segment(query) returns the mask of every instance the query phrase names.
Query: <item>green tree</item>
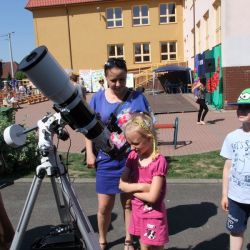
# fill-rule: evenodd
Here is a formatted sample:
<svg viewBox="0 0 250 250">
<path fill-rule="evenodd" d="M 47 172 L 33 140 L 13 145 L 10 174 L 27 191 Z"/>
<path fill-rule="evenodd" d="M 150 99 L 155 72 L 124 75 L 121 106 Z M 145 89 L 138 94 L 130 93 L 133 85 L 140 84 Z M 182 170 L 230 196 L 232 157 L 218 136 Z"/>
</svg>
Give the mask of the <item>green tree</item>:
<svg viewBox="0 0 250 250">
<path fill-rule="evenodd" d="M 10 73 L 8 73 L 7 80 L 10 81 L 11 81 L 12 78 Z"/>
<path fill-rule="evenodd" d="M 25 73 L 21 71 L 17 71 L 15 75 L 15 79 L 20 80 L 22 80 L 26 78 L 26 77 Z"/>
<path fill-rule="evenodd" d="M 39 163 L 39 157 L 36 150 L 37 146 L 37 137 L 35 132 L 30 132 L 27 136 L 26 142 L 25 146 L 20 147 L 15 149 L 12 148 L 6 144 L 3 137 L 3 133 L 6 127 L 10 126 L 13 122 L 13 109 L 8 109 L 8 110 L 0 112 L 0 173 L 11 173 L 15 171 L 24 170 L 33 170 Z"/>
</svg>

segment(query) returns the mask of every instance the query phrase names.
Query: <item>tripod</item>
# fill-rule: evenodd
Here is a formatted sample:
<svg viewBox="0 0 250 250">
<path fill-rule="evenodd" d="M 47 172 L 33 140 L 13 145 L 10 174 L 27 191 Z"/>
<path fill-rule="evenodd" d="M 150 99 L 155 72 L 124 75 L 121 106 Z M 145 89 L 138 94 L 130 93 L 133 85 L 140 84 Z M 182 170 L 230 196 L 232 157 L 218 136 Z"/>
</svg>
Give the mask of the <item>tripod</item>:
<svg viewBox="0 0 250 250">
<path fill-rule="evenodd" d="M 39 136 L 38 148 L 41 155 L 41 164 L 36 169 L 36 174 L 33 179 L 19 222 L 17 226 L 14 238 L 10 250 L 19 250 L 26 230 L 28 225 L 31 214 L 38 194 L 43 180 L 46 175 L 50 178 L 59 214 L 62 223 L 68 223 L 71 215 L 81 235 L 81 239 L 84 243 L 86 248 L 82 249 L 95 250 L 100 249 L 98 241 L 86 214 L 81 207 L 69 180 L 69 177 L 66 169 L 59 157 L 53 144 L 53 136 L 55 133 L 63 135 L 66 139 L 66 134 L 63 129 L 64 125 L 59 113 L 46 116 L 41 120 L 38 121 L 38 126 L 25 131 L 18 130 L 17 136 L 21 137 L 32 130 L 38 128 Z M 56 182 L 56 178 L 61 186 L 61 190 L 64 204 L 61 202 L 58 188 Z"/>
</svg>

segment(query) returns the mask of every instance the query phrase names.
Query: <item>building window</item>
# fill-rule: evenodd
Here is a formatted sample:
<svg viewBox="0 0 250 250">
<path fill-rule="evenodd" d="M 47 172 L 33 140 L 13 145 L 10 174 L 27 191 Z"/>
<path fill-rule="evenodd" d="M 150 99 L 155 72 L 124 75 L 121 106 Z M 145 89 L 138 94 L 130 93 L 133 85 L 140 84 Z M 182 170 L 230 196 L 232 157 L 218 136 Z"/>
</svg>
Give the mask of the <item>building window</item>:
<svg viewBox="0 0 250 250">
<path fill-rule="evenodd" d="M 201 51 L 201 32 L 200 21 L 196 24 L 197 34 L 197 43 L 198 47 L 197 45 L 197 51 L 195 52 L 200 53 Z"/>
<path fill-rule="evenodd" d="M 176 42 L 162 42 L 161 45 L 161 61 L 177 60 L 177 46 Z"/>
<path fill-rule="evenodd" d="M 119 58 L 124 59 L 124 46 L 121 44 L 116 44 L 114 45 L 108 45 L 108 58 Z"/>
<path fill-rule="evenodd" d="M 106 18 L 107 28 L 123 27 L 121 26 L 123 26 L 122 13 L 122 9 L 118 7 L 116 8 L 110 8 L 106 9 Z"/>
<path fill-rule="evenodd" d="M 215 26 L 216 32 L 216 44 L 222 43 L 221 42 L 221 2 L 222 1 L 219 0 L 215 1 L 213 5 L 216 13 L 215 12 L 216 20 L 216 28 Z"/>
<path fill-rule="evenodd" d="M 140 6 L 134 6 L 133 9 L 133 26 L 148 25 L 149 23 L 149 10 L 147 5 L 144 5 Z"/>
<path fill-rule="evenodd" d="M 160 4 L 160 24 L 163 24 L 176 22 L 176 7 L 174 3 L 170 3 L 168 4 Z"/>
<path fill-rule="evenodd" d="M 149 62 L 151 61 L 150 48 L 150 44 L 148 43 L 137 43 L 139 44 L 134 44 L 134 57 L 135 63 L 142 63 Z"/>
</svg>

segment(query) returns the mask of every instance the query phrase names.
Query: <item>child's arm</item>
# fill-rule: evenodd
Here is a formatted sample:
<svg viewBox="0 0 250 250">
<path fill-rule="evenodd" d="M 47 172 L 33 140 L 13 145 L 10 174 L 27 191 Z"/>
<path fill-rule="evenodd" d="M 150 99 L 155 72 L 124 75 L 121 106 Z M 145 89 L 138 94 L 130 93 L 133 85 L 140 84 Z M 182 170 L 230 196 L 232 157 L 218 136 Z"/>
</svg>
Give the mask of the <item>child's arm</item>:
<svg viewBox="0 0 250 250">
<path fill-rule="evenodd" d="M 134 193 L 134 196 L 139 199 L 143 201 L 151 203 L 155 203 L 158 199 L 160 196 L 162 188 L 163 185 L 166 180 L 165 181 L 165 176 L 154 176 L 151 183 L 149 192 L 138 193 Z"/>
<path fill-rule="evenodd" d="M 224 211 L 228 211 L 228 183 L 229 173 L 231 168 L 232 162 L 230 159 L 227 159 L 225 162 L 223 172 L 223 176 L 222 189 L 222 193 L 221 206 Z"/>
<path fill-rule="evenodd" d="M 150 184 L 144 183 L 129 183 L 130 180 L 129 179 L 130 169 L 127 167 L 125 167 L 125 169 L 120 179 L 119 188 L 121 190 L 124 192 L 128 193 L 139 192 L 148 192 L 150 187 Z"/>
</svg>

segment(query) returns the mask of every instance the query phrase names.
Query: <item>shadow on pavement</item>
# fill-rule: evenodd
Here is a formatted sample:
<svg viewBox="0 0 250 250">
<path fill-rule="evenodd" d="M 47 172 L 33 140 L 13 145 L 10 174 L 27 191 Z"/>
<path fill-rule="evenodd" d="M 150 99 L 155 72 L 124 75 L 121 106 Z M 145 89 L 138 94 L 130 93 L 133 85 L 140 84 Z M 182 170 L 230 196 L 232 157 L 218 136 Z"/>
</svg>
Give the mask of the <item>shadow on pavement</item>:
<svg viewBox="0 0 250 250">
<path fill-rule="evenodd" d="M 94 232 L 98 232 L 97 216 L 96 214 L 94 215 L 88 216 L 90 222 L 94 231 Z M 117 214 L 113 213 L 111 213 L 111 223 L 108 230 L 109 231 L 115 230 L 114 229 L 112 225 L 112 222 L 116 220 L 117 218 Z"/>
<path fill-rule="evenodd" d="M 176 149 L 186 146 L 192 144 L 192 141 L 178 141 L 176 144 Z M 159 146 L 168 145 L 174 145 L 174 144 L 173 142 L 169 142 L 159 141 L 158 144 Z"/>
<path fill-rule="evenodd" d="M 189 228 L 194 228 L 199 227 L 203 225 L 207 222 L 209 218 L 216 215 L 217 213 L 217 207 L 215 204 L 208 202 L 203 202 L 199 204 L 181 205 L 171 208 L 167 209 L 169 228 L 169 235 L 174 235 L 185 230 Z"/>
<path fill-rule="evenodd" d="M 226 120 L 224 118 L 220 119 L 210 120 L 205 123 L 209 124 L 217 124 L 215 123 L 220 122 Z"/>
<path fill-rule="evenodd" d="M 225 250 L 229 249 L 229 238 L 228 234 L 224 233 L 223 233 L 214 238 L 210 240 L 199 243 L 198 245 L 193 247 L 191 246 L 187 248 L 175 248 L 177 247 L 170 248 L 166 248 L 169 250 L 214 250 L 212 249 L 217 250 L 221 249 Z"/>
<path fill-rule="evenodd" d="M 4 179 L 0 180 L 0 189 L 1 189 L 14 184 L 14 181 L 12 180 L 7 180 Z"/>
<path fill-rule="evenodd" d="M 37 239 L 47 235 L 51 230 L 52 226 L 53 227 L 58 225 L 44 225 L 46 226 L 42 226 L 36 227 L 26 231 L 25 234 L 23 241 L 23 242 L 20 249 L 30 249 L 31 246 L 34 242 Z M 93 228 L 94 232 L 98 232 L 97 218 L 96 214 L 94 215 L 88 216 L 88 218 Z M 113 213 L 112 212 L 111 219 L 111 224 L 109 228 L 109 231 L 114 230 L 113 226 L 112 225 L 112 221 L 115 221 L 117 217 L 117 214 Z M 110 246 L 114 246 L 118 244 L 124 243 L 124 237 L 119 239 L 111 243 L 109 243 Z"/>
<path fill-rule="evenodd" d="M 21 249 L 30 249 L 31 246 L 36 239 L 41 238 L 41 237 L 46 235 L 50 232 L 52 225 L 45 225 L 47 226 L 42 226 L 31 229 L 26 231 L 24 238 L 22 242 L 20 250 Z"/>
</svg>

